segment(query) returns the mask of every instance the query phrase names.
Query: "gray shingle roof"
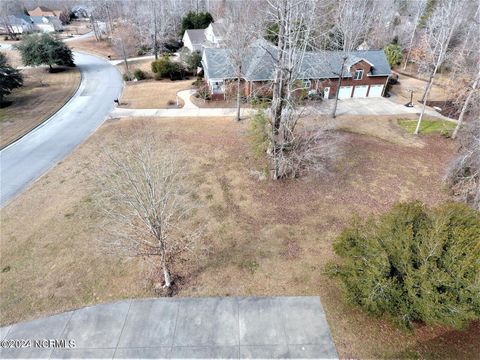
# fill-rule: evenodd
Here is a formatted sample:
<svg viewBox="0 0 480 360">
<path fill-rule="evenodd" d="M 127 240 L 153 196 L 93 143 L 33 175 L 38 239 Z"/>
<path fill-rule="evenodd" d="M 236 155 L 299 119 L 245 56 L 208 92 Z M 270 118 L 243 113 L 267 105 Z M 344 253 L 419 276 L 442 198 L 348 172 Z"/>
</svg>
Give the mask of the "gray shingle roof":
<svg viewBox="0 0 480 360">
<path fill-rule="evenodd" d="M 200 45 L 204 43 L 206 39 L 204 34 L 205 30 L 203 29 L 188 29 L 190 30 L 186 30 L 186 32 L 193 46 L 194 45 Z"/>
<path fill-rule="evenodd" d="M 258 40 L 253 44 L 245 55 L 245 62 L 243 65 L 243 72 L 245 80 L 252 81 L 273 80 L 274 66 L 276 55 L 276 49 L 272 44 L 262 40 Z M 343 60 L 343 53 L 338 51 L 325 51 L 321 52 L 306 52 L 297 71 L 297 79 L 313 79 L 338 78 L 338 74 Z M 236 78 L 236 74 L 230 58 L 228 49 L 220 48 L 206 48 L 204 55 L 204 69 L 208 78 L 223 79 Z M 391 70 L 383 50 L 367 51 L 355 51 L 351 53 L 347 59 L 343 77 L 350 77 L 353 75 L 348 71 L 348 67 L 363 59 L 374 65 L 368 76 L 389 76 Z"/>
</svg>

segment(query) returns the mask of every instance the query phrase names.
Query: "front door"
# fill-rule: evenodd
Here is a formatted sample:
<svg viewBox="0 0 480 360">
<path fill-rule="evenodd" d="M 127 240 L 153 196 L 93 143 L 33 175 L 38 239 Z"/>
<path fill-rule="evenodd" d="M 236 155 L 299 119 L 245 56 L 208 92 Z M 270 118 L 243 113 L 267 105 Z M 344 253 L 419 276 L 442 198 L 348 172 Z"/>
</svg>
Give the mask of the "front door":
<svg viewBox="0 0 480 360">
<path fill-rule="evenodd" d="M 329 99 L 330 87 L 325 87 L 323 91 L 324 97 L 324 99 Z"/>
</svg>

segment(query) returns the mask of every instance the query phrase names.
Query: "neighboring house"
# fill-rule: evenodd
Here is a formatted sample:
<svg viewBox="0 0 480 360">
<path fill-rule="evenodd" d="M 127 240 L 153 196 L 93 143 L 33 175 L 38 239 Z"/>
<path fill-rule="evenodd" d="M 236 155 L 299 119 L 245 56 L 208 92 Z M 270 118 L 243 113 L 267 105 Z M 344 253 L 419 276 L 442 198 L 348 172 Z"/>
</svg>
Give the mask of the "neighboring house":
<svg viewBox="0 0 480 360">
<path fill-rule="evenodd" d="M 38 6 L 38 7 L 32 10 L 28 11 L 29 15 L 32 16 L 41 16 L 51 16 L 59 18 L 62 12 L 62 10 L 52 10 L 49 8 L 42 6 Z"/>
<path fill-rule="evenodd" d="M 205 34 L 205 29 L 193 29 L 189 30 L 186 30 L 185 32 L 182 40 L 185 47 L 187 48 L 192 52 L 196 51 L 201 52 L 203 49 L 203 45 L 206 41 Z"/>
<path fill-rule="evenodd" d="M 30 17 L 23 14 L 17 15 L 9 15 L 1 19 L 0 24 L 0 33 L 5 34 L 13 33 L 18 34 L 29 33 L 34 31 L 34 26 L 31 21 Z"/>
<path fill-rule="evenodd" d="M 376 51 L 356 51 L 352 52 L 346 62 L 345 70 L 342 77 L 342 85 L 339 92 L 339 99 L 347 98 L 378 97 L 383 95 L 384 88 L 391 70 L 383 50 Z M 298 80 L 300 90 L 312 94 L 316 93 L 326 98 L 335 98 L 343 54 L 335 51 L 324 51 L 322 52 L 306 52 L 296 76 Z M 265 40 L 258 40 L 245 55 L 245 62 L 243 66 L 242 91 L 244 96 L 270 96 L 274 77 L 274 60 L 277 54 L 276 48 Z M 227 91 L 229 82 L 237 78 L 235 69 L 229 58 L 229 50 L 224 48 L 205 48 L 202 58 L 202 63 L 206 81 L 214 98 L 224 97 Z"/>
<path fill-rule="evenodd" d="M 227 32 L 227 28 L 225 24 L 222 19 L 221 19 L 209 24 L 209 26 L 205 29 L 198 29 L 186 30 L 182 40 L 183 40 L 184 46 L 188 48 L 191 52 L 196 51 L 203 52 L 204 49 L 210 47 L 219 47 L 223 45 L 223 41 L 225 36 Z"/>
<path fill-rule="evenodd" d="M 31 19 L 34 25 L 34 29 L 38 31 L 48 33 L 48 32 L 63 31 L 63 27 L 62 23 L 57 17 L 49 16 L 30 16 Z"/>
<path fill-rule="evenodd" d="M 227 27 L 224 22 L 223 19 L 221 19 L 214 22 L 209 24 L 209 25 L 205 30 L 205 37 L 207 41 L 215 46 L 221 46 L 224 38 L 227 32 Z"/>
<path fill-rule="evenodd" d="M 57 17 L 47 16 L 30 16 L 23 14 L 17 14 L 13 15 L 9 15 L 0 22 L 0 32 L 4 34 L 11 32 L 16 34 L 29 33 L 37 31 L 40 32 L 50 32 L 61 31 L 63 30 L 63 26 L 61 22 Z"/>
</svg>

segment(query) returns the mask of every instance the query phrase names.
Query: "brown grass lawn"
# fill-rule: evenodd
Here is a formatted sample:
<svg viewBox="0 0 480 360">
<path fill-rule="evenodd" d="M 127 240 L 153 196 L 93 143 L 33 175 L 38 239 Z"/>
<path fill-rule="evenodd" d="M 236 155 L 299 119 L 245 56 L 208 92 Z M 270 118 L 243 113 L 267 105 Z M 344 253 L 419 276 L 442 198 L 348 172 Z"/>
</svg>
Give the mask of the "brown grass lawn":
<svg viewBox="0 0 480 360">
<path fill-rule="evenodd" d="M 101 144 L 116 141 L 119 130 L 133 137 L 133 126 L 143 125 L 162 139 L 158 145 L 183 150 L 188 156 L 190 185 L 195 193 L 194 199 L 202 206 L 196 216 L 207 226 L 202 241 L 210 246 L 209 254 L 178 265 L 174 272 L 180 276 L 178 296 L 320 295 L 340 357 L 349 358 L 421 357 L 426 358 L 475 358 L 480 347 L 480 323 L 473 324 L 464 332 L 421 326 L 412 333 L 406 333 L 391 326 L 388 321 L 371 317 L 345 303 L 338 283 L 324 275 L 325 264 L 334 258 L 332 241 L 354 214 L 382 213 L 398 200 L 418 199 L 432 205 L 448 198 L 442 190 L 441 178 L 446 163 L 453 154 L 453 142 L 436 135 L 422 136 L 423 147 L 405 145 L 351 132 L 342 132 L 342 154 L 335 173 L 325 177 L 310 176 L 296 180 L 276 182 L 258 180 L 251 171 L 260 169 L 262 164 L 253 158 L 246 136 L 247 122 L 236 123 L 229 119 L 138 119 L 110 120 L 70 156 L 31 186 L 28 190 L 2 209 L 0 274 L 2 293 L 0 304 L 1 323 L 6 324 L 96 303 L 109 302 L 118 299 L 155 296 L 145 276 L 148 271 L 140 260 L 129 260 L 99 252 L 102 235 L 100 227 L 101 220 L 93 205 L 97 193 L 91 170 L 97 163 Z M 389 128 L 392 123 L 385 121 L 378 124 Z"/>
<path fill-rule="evenodd" d="M 82 35 L 92 31 L 92 29 L 91 24 L 87 21 L 73 21 L 69 24 L 64 26 L 64 31 L 58 34 L 61 37 L 67 37 L 71 35 Z"/>
<path fill-rule="evenodd" d="M 96 55 L 102 57 L 106 58 L 110 55 L 112 59 L 118 59 L 114 51 L 109 43 L 104 40 L 98 42 L 94 36 L 84 39 L 80 40 L 76 40 L 68 43 L 68 45 L 72 50 L 84 52 Z"/>
<path fill-rule="evenodd" d="M 12 67 L 17 68 L 23 66 L 23 63 L 19 52 L 15 50 L 8 49 L 2 49 L 1 52 L 6 55 L 7 61 Z"/>
<path fill-rule="evenodd" d="M 130 108 L 140 108 L 144 109 L 159 108 L 169 108 L 176 107 L 176 93 L 181 90 L 185 90 L 193 87 L 192 83 L 195 79 L 191 79 L 187 80 L 176 81 L 164 80 L 157 81 L 155 80 L 144 80 L 135 82 L 133 81 L 128 82 L 123 92 L 121 99 L 121 107 Z M 179 97 L 179 105 L 183 107 L 183 102 Z"/>
<path fill-rule="evenodd" d="M 128 61 L 128 63 L 129 69 L 132 74 L 137 69 L 141 69 L 147 76 L 147 78 L 151 78 L 153 79 L 154 74 L 151 70 L 151 63 L 155 60 L 152 58 L 143 60 Z M 118 64 L 117 67 L 121 74 L 125 74 L 126 73 L 126 69 L 123 61 L 122 63 Z"/>
<path fill-rule="evenodd" d="M 80 82 L 80 74 L 78 69 L 74 68 L 63 68 L 62 71 L 54 73 L 48 73 L 45 68 L 33 68 L 21 70 L 24 77 L 24 86 L 14 90 L 11 95 L 6 97 L 6 101 L 12 101 L 11 105 L 0 110 L 0 131 L 1 135 L 0 144 L 0 148 L 8 144 L 29 131 L 41 123 L 65 104 L 77 89 Z"/>
<path fill-rule="evenodd" d="M 415 104 L 418 104 L 422 97 L 427 84 L 427 82 L 422 80 L 400 74 L 399 77 L 399 84 L 391 86 L 391 92 L 399 97 L 398 101 L 403 104 L 408 102 L 410 99 L 410 90 L 414 90 L 413 98 Z M 441 101 L 450 100 L 452 96 L 452 92 L 447 85 L 443 85 L 441 86 L 437 84 L 434 84 L 430 92 L 429 96 L 429 100 Z M 395 96 L 391 99 L 395 100 Z"/>
</svg>

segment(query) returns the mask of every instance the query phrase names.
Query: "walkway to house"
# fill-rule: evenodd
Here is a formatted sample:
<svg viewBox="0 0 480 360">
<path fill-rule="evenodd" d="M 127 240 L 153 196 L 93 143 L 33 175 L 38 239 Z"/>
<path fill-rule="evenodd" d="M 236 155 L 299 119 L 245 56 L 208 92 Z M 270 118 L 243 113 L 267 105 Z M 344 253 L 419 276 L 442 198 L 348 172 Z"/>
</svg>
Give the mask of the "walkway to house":
<svg viewBox="0 0 480 360">
<path fill-rule="evenodd" d="M 126 117 L 225 117 L 236 116 L 236 108 L 200 108 L 191 102 L 190 97 L 194 90 L 184 90 L 176 94 L 183 100 L 185 104 L 182 108 L 176 109 L 129 109 L 118 107 L 113 110 L 110 114 L 111 118 Z M 386 98 L 351 98 L 338 101 L 337 115 L 396 115 L 419 114 L 421 110 L 421 105 L 419 104 L 412 108 L 410 108 L 392 101 Z M 328 115 L 332 113 L 334 103 L 333 99 L 320 102 L 316 102 L 312 110 L 318 114 L 324 115 Z M 457 121 L 446 117 L 428 107 L 426 111 L 426 116 L 434 117 L 445 120 Z M 249 108 L 241 108 L 241 116 L 246 117 L 251 116 L 256 110 Z"/>
<path fill-rule="evenodd" d="M 131 300 L 89 307 L 33 321 L 1 328 L 0 336 L 3 344 L 7 346 L 14 340 L 20 340 L 25 347 L 17 349 L 11 348 L 0 349 L 0 358 L 134 358 L 338 358 L 321 303 L 318 297 L 248 297 L 244 298 L 224 297 L 220 298 L 166 298 L 142 300 Z M 65 340 L 66 346 L 59 347 L 59 340 Z"/>
</svg>

